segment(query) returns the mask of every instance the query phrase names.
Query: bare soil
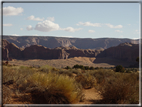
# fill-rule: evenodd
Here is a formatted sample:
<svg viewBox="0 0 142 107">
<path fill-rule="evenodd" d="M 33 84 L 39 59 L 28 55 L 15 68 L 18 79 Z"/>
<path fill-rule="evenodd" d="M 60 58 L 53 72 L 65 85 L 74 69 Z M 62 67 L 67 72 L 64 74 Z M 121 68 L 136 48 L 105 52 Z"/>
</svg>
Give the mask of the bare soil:
<svg viewBox="0 0 142 107">
<path fill-rule="evenodd" d="M 17 60 L 15 59 L 11 61 L 9 61 L 9 64 L 13 65 L 17 65 L 30 66 L 35 66 L 39 65 L 40 66 L 45 65 L 49 65 L 56 68 L 63 68 L 67 66 L 73 67 L 76 63 L 77 64 L 86 66 L 101 67 L 112 67 L 116 66 L 113 64 L 105 63 L 95 62 L 97 63 L 93 62 L 97 59 L 94 57 L 73 57 L 75 58 L 64 59 L 60 59 L 44 60 L 40 59 L 24 60 Z"/>
</svg>

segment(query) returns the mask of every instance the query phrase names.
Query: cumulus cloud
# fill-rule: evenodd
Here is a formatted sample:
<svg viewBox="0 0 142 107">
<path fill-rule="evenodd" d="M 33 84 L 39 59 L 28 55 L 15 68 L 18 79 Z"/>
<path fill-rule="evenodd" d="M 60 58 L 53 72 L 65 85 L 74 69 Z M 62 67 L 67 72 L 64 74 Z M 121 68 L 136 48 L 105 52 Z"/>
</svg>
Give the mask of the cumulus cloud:
<svg viewBox="0 0 142 107">
<path fill-rule="evenodd" d="M 79 26 L 80 25 L 87 26 L 100 27 L 101 27 L 101 24 L 99 23 L 94 23 L 86 22 L 82 23 L 84 22 L 80 22 L 77 24 L 75 24 Z"/>
<path fill-rule="evenodd" d="M 44 20 L 46 21 L 40 22 L 35 26 L 35 30 L 42 31 L 43 32 L 47 32 L 52 31 L 59 30 L 59 28 L 60 28 L 58 24 L 54 23 L 53 22 L 49 20 Z"/>
<path fill-rule="evenodd" d="M 123 33 L 122 32 L 124 31 L 119 30 L 115 30 L 115 32 Z"/>
<path fill-rule="evenodd" d="M 96 31 L 92 30 L 88 30 L 89 33 L 94 33 Z"/>
<path fill-rule="evenodd" d="M 23 30 L 23 28 L 20 28 L 20 30 Z"/>
<path fill-rule="evenodd" d="M 68 31 L 69 32 L 73 32 L 81 30 L 83 28 L 75 28 L 77 29 L 70 27 L 66 27 L 68 28 L 61 28 L 60 30 Z"/>
<path fill-rule="evenodd" d="M 3 26 L 12 26 L 12 24 L 8 23 L 10 24 L 3 24 Z"/>
<path fill-rule="evenodd" d="M 34 29 L 33 28 L 31 25 L 30 25 L 28 25 L 26 29 L 29 31 Z"/>
<path fill-rule="evenodd" d="M 14 34 L 11 35 L 14 36 L 18 36 L 20 35 Z"/>
<path fill-rule="evenodd" d="M 8 16 L 18 15 L 24 11 L 24 9 L 20 7 L 17 8 L 10 6 L 6 7 L 4 7 L 3 10 L 3 15 Z"/>
<path fill-rule="evenodd" d="M 111 28 L 122 28 L 124 26 L 120 25 L 114 26 L 115 25 L 108 24 L 104 24 Z"/>
<path fill-rule="evenodd" d="M 48 17 L 47 20 L 54 21 L 55 20 L 54 17 Z"/>
<path fill-rule="evenodd" d="M 38 21 L 43 21 L 45 19 L 43 18 L 39 18 L 38 16 L 36 19 L 34 15 L 32 15 L 28 17 L 27 20 L 31 20 Z"/>
<path fill-rule="evenodd" d="M 130 26 L 132 24 L 127 24 Z"/>
</svg>

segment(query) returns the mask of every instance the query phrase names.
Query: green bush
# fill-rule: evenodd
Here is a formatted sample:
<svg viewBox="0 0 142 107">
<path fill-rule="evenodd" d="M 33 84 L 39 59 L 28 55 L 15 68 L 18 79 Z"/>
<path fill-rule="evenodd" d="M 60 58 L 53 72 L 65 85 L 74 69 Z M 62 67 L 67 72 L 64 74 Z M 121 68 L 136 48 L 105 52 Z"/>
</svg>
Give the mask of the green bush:
<svg viewBox="0 0 142 107">
<path fill-rule="evenodd" d="M 84 66 L 84 67 L 85 70 L 89 70 L 90 69 L 89 66 Z"/>
<path fill-rule="evenodd" d="M 83 70 L 85 69 L 83 65 L 79 65 L 77 64 L 72 67 L 74 68 L 79 68 Z"/>
<path fill-rule="evenodd" d="M 91 66 L 90 69 L 91 70 L 95 70 L 95 68 Z"/>
<path fill-rule="evenodd" d="M 71 69 L 71 67 L 70 66 L 66 66 L 65 69 Z"/>
<path fill-rule="evenodd" d="M 116 68 L 116 70 L 114 71 L 118 72 L 122 72 L 122 74 L 125 70 L 125 68 L 121 65 L 117 65 Z"/>
</svg>

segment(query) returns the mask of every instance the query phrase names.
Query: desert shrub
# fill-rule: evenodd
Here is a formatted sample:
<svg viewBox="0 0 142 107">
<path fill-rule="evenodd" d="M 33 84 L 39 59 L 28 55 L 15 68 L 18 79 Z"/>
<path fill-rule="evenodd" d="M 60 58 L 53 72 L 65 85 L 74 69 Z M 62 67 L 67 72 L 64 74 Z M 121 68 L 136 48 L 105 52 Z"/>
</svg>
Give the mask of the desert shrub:
<svg viewBox="0 0 142 107">
<path fill-rule="evenodd" d="M 131 73 L 132 71 L 130 69 L 126 69 L 125 73 L 126 72 L 127 73 Z"/>
<path fill-rule="evenodd" d="M 66 66 L 65 69 L 71 69 L 71 67 L 70 66 Z"/>
<path fill-rule="evenodd" d="M 95 67 L 95 69 L 99 69 L 99 67 Z"/>
<path fill-rule="evenodd" d="M 125 68 L 121 65 L 117 65 L 116 68 L 116 70 L 114 71 L 119 72 L 124 72 L 125 70 Z"/>
<path fill-rule="evenodd" d="M 108 69 L 97 69 L 99 70 L 95 70 L 88 72 L 88 73 L 96 78 L 98 84 L 102 83 L 103 82 L 105 78 L 112 76 L 114 76 L 114 72 L 112 70 Z"/>
<path fill-rule="evenodd" d="M 79 68 L 84 70 L 85 69 L 83 65 L 79 65 L 77 64 L 72 67 L 74 68 Z"/>
<path fill-rule="evenodd" d="M 101 103 L 114 104 L 138 104 L 139 102 L 139 88 L 138 75 L 136 74 L 121 74 L 121 75 L 114 77 L 110 77 L 106 79 L 105 80 L 103 84 L 101 84 L 99 88 L 100 88 L 99 91 L 101 91 L 101 95 L 103 96 L 103 102 Z"/>
<path fill-rule="evenodd" d="M 71 72 L 77 74 L 77 75 L 81 74 L 81 71 L 83 70 L 79 69 L 71 69 Z"/>
<path fill-rule="evenodd" d="M 40 71 L 48 73 L 49 72 L 54 68 L 48 65 L 45 65 L 40 67 Z"/>
<path fill-rule="evenodd" d="M 9 104 L 10 102 L 10 100 L 12 96 L 11 97 L 12 91 L 13 90 L 10 90 L 7 86 L 3 85 L 2 89 L 3 87 L 2 91 L 3 89 L 3 94 L 2 101 L 3 99 L 3 104 Z"/>
<path fill-rule="evenodd" d="M 96 80 L 93 76 L 88 73 L 84 74 L 83 76 L 83 74 L 77 75 L 75 78 L 76 81 L 81 84 L 83 88 L 87 89 L 91 88 L 96 85 Z"/>
<path fill-rule="evenodd" d="M 36 72 L 27 80 L 31 82 L 30 83 L 34 84 L 33 87 L 29 86 L 25 89 L 25 92 L 31 93 L 33 101 L 33 103 L 36 103 L 41 104 L 39 103 L 46 104 L 65 104 L 74 103 L 80 100 L 81 100 L 82 96 L 82 89 L 81 85 L 77 83 L 74 79 L 69 77 L 69 76 L 60 75 L 53 73 L 49 72 L 49 73 Z"/>
<path fill-rule="evenodd" d="M 52 68 L 52 71 L 60 71 L 56 68 Z"/>
<path fill-rule="evenodd" d="M 71 72 L 67 70 L 68 71 L 64 70 L 60 70 L 56 73 L 59 74 L 66 75 L 70 77 L 72 77 L 73 76 L 72 72 Z"/>
<path fill-rule="evenodd" d="M 2 80 L 3 78 L 3 83 L 9 81 L 9 80 L 13 80 L 14 79 L 14 75 L 15 75 L 12 68 L 6 67 L 8 66 L 3 66 L 3 76 Z"/>
<path fill-rule="evenodd" d="M 91 70 L 95 70 L 95 68 L 91 66 L 90 69 Z"/>
<path fill-rule="evenodd" d="M 89 70 L 90 69 L 89 66 L 84 66 L 84 67 L 85 70 Z"/>
</svg>

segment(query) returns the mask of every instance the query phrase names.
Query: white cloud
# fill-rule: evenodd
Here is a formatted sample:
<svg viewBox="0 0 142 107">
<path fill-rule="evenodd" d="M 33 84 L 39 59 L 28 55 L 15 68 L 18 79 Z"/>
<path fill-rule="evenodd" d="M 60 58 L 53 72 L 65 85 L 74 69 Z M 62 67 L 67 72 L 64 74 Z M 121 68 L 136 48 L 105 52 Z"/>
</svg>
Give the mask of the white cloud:
<svg viewBox="0 0 142 107">
<path fill-rule="evenodd" d="M 96 31 L 92 30 L 88 30 L 89 33 L 94 33 Z"/>
<path fill-rule="evenodd" d="M 58 37 L 62 37 L 73 38 L 73 36 L 55 36 Z"/>
<path fill-rule="evenodd" d="M 132 24 L 127 24 L 130 26 Z"/>
<path fill-rule="evenodd" d="M 47 20 L 54 21 L 55 20 L 54 17 L 48 17 Z"/>
<path fill-rule="evenodd" d="M 40 36 L 36 34 L 33 34 L 35 35 L 31 35 L 34 36 Z"/>
<path fill-rule="evenodd" d="M 138 38 L 131 38 L 135 40 L 138 39 L 140 38 Z"/>
<path fill-rule="evenodd" d="M 19 7 L 17 8 L 10 6 L 6 7 L 4 7 L 3 10 L 3 15 L 7 16 L 18 15 L 24 11 L 23 8 Z"/>
<path fill-rule="evenodd" d="M 14 36 L 18 36 L 20 35 L 14 34 L 11 35 Z"/>
<path fill-rule="evenodd" d="M 101 24 L 99 23 L 92 23 L 88 22 L 82 23 L 84 22 L 80 22 L 77 24 L 75 24 L 79 26 L 80 25 L 87 26 L 100 27 L 101 27 Z"/>
<path fill-rule="evenodd" d="M 33 28 L 31 25 L 30 25 L 28 25 L 26 29 L 29 31 L 34 29 Z"/>
<path fill-rule="evenodd" d="M 117 32 L 122 33 L 124 31 L 116 30 L 114 31 Z"/>
<path fill-rule="evenodd" d="M 124 26 L 120 25 L 114 26 L 115 25 L 108 24 L 104 24 L 111 28 L 122 28 Z"/>
<path fill-rule="evenodd" d="M 52 31 L 59 30 L 59 28 L 60 28 L 58 24 L 54 23 L 53 22 L 49 20 L 44 20 L 46 21 L 40 22 L 35 26 L 35 30 L 41 31 L 44 32 L 48 32 Z"/>
<path fill-rule="evenodd" d="M 75 28 L 77 29 L 70 27 L 66 27 L 68 28 L 60 28 L 60 30 L 68 31 L 69 32 L 73 32 L 81 30 L 83 28 Z"/>
<path fill-rule="evenodd" d="M 23 28 L 20 28 L 20 30 L 23 30 Z"/>
<path fill-rule="evenodd" d="M 31 20 L 38 21 L 43 21 L 44 19 L 43 17 L 42 19 L 38 17 L 36 19 L 35 16 L 32 15 L 28 17 L 27 20 Z"/>
<path fill-rule="evenodd" d="M 3 24 L 3 26 L 12 26 L 12 24 L 8 23 L 10 24 Z"/>
</svg>

